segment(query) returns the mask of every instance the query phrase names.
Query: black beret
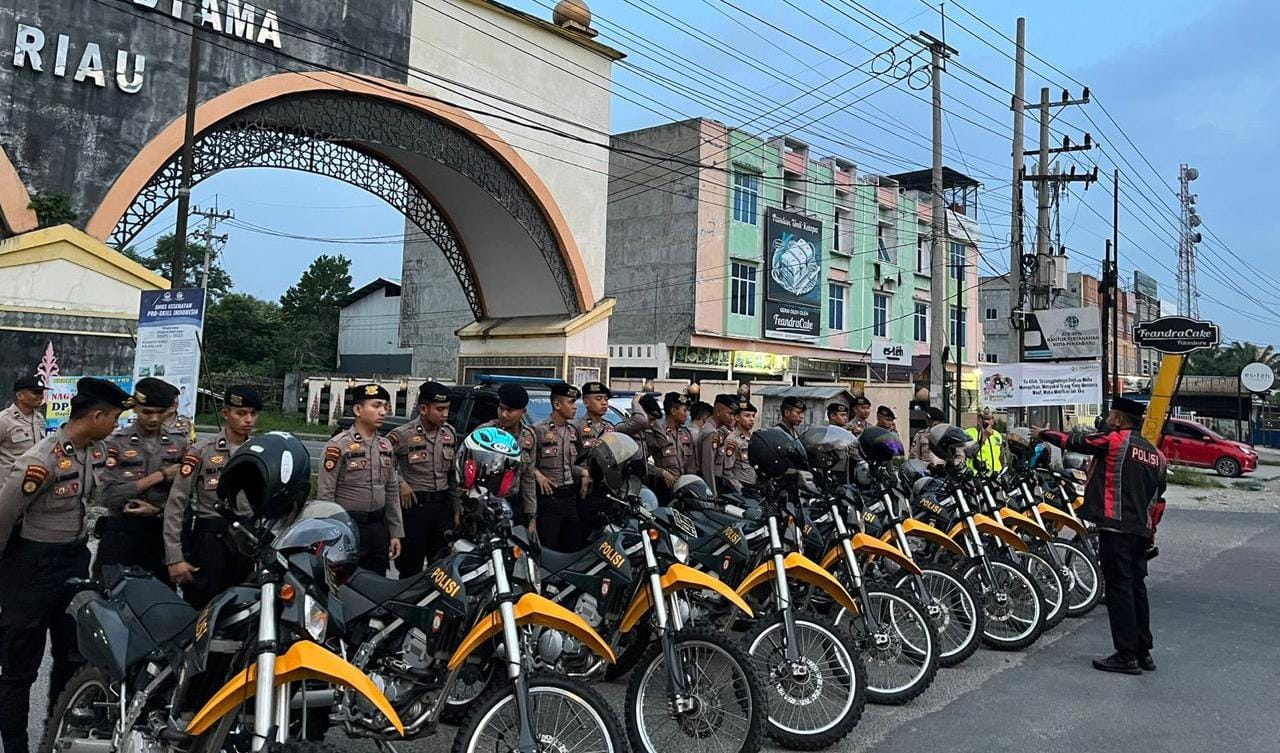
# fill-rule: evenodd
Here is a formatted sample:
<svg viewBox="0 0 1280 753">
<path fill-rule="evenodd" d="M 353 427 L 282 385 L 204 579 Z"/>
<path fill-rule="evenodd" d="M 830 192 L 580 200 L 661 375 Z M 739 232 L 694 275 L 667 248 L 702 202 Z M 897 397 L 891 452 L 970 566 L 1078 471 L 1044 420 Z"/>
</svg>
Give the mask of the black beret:
<svg viewBox="0 0 1280 753">
<path fill-rule="evenodd" d="M 565 397 L 576 400 L 581 396 L 580 390 L 572 385 L 565 383 L 555 383 L 550 388 L 550 395 L 552 398 L 559 397 Z"/>
<path fill-rule="evenodd" d="M 443 384 L 433 381 L 426 381 L 419 388 L 417 400 L 419 404 L 436 404 L 449 403 L 450 401 L 448 390 Z"/>
<path fill-rule="evenodd" d="M 529 401 L 529 397 L 526 389 L 522 385 L 508 383 L 500 385 L 497 391 L 500 404 L 510 409 L 515 410 L 523 409 L 527 407 Z"/>
<path fill-rule="evenodd" d="M 677 392 L 669 392 L 664 396 L 663 405 L 665 410 L 670 411 L 672 407 L 680 405 L 686 406 L 690 406 L 693 401 L 688 395 Z"/>
<path fill-rule="evenodd" d="M 827 415 L 833 415 L 839 413 L 849 413 L 849 406 L 839 402 L 829 403 L 827 407 Z"/>
<path fill-rule="evenodd" d="M 1111 409 L 1138 419 L 1143 418 L 1147 407 L 1142 403 L 1128 398 L 1121 397 L 1117 397 L 1112 400 Z"/>
<path fill-rule="evenodd" d="M 254 388 L 244 385 L 233 385 L 226 390 L 224 396 L 224 406 L 228 408 L 250 408 L 263 411 L 264 405 L 262 398 Z"/>
<path fill-rule="evenodd" d="M 940 422 L 946 422 L 946 416 L 942 410 L 932 406 L 926 409 L 926 414 L 929 420 Z"/>
<path fill-rule="evenodd" d="M 877 416 L 884 417 L 892 420 L 896 420 L 896 417 L 893 411 L 887 406 L 882 405 L 877 408 Z"/>
<path fill-rule="evenodd" d="M 391 398 L 389 392 L 379 384 L 364 384 L 356 387 L 353 403 L 359 403 L 366 400 L 381 399 L 389 402 Z"/>
<path fill-rule="evenodd" d="M 77 398 L 84 401 L 94 403 L 102 403 L 121 410 L 128 410 L 134 406 L 134 399 L 116 384 L 106 380 L 90 377 L 84 377 L 77 381 Z"/>
<path fill-rule="evenodd" d="M 731 393 L 722 393 L 715 396 L 715 405 L 722 405 L 728 407 L 733 410 L 737 410 L 740 399 L 738 395 Z"/>
<path fill-rule="evenodd" d="M 801 398 L 794 396 L 788 396 L 783 398 L 781 404 L 781 408 L 784 410 L 795 408 L 805 409 L 805 403 Z"/>
<path fill-rule="evenodd" d="M 758 413 L 758 410 L 756 406 L 748 401 L 742 401 L 739 405 L 738 413 Z"/>
<path fill-rule="evenodd" d="M 638 403 L 648 416 L 654 419 L 660 419 L 663 415 L 663 411 L 656 398 L 653 394 L 646 394 L 639 399 Z"/>
<path fill-rule="evenodd" d="M 858 396 L 854 398 L 853 403 L 854 406 L 871 407 L 871 404 L 870 400 L 863 396 Z"/>
<path fill-rule="evenodd" d="M 49 389 L 37 377 L 31 376 L 25 376 L 20 378 L 14 383 L 13 390 L 15 393 L 21 390 L 32 390 L 43 391 Z"/>
<path fill-rule="evenodd" d="M 178 389 L 163 380 L 153 377 L 146 377 L 135 383 L 133 397 L 135 407 L 158 408 L 170 408 L 179 394 Z"/>
<path fill-rule="evenodd" d="M 612 397 L 611 390 L 604 383 L 597 381 L 592 381 L 584 384 L 581 389 L 582 396 L 599 395 L 604 395 L 607 397 Z"/>
</svg>

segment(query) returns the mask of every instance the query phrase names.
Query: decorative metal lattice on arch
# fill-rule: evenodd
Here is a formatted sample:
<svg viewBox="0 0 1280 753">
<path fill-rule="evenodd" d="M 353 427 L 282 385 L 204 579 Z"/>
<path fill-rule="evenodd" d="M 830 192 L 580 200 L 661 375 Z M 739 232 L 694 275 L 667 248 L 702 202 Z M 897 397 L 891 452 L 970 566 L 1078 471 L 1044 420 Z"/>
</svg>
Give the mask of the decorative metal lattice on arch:
<svg viewBox="0 0 1280 753">
<path fill-rule="evenodd" d="M 433 160 L 470 179 L 519 223 L 543 258 L 570 314 L 582 314 L 573 282 L 552 231 L 535 200 L 511 170 L 467 132 L 394 103 L 338 93 L 302 93 L 253 106 L 199 134 L 195 142 L 193 186 L 224 170 L 248 167 L 277 167 L 324 175 L 361 187 L 395 207 L 444 253 L 477 320 L 487 315 L 481 290 L 457 231 L 414 177 L 376 153 L 379 147 L 393 148 Z M 179 195 L 180 155 L 175 155 L 148 180 L 111 232 L 108 243 L 123 249 Z"/>
</svg>

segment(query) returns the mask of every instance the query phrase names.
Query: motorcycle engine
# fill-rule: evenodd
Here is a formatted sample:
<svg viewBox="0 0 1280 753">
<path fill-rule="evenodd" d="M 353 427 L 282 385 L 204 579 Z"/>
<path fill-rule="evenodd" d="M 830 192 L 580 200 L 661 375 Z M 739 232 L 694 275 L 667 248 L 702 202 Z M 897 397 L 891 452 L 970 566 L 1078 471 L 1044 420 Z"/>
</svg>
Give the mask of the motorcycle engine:
<svg viewBox="0 0 1280 753">
<path fill-rule="evenodd" d="M 589 594 L 582 594 L 576 603 L 574 611 L 594 629 L 598 629 L 603 620 L 603 616 L 599 612 L 597 599 Z"/>
<path fill-rule="evenodd" d="M 544 665 L 550 667 L 558 667 L 571 675 L 588 671 L 594 663 L 594 656 L 583 644 L 571 635 L 550 629 L 541 629 L 537 637 L 537 657 Z M 581 594 L 574 606 L 574 612 L 594 629 L 598 629 L 604 620 L 599 611 L 597 599 L 589 594 Z"/>
<path fill-rule="evenodd" d="M 426 634 L 414 627 L 406 633 L 399 649 L 393 656 L 383 660 L 379 666 L 379 671 L 369 675 L 373 681 L 393 705 L 398 705 L 426 687 L 433 687 L 430 667 L 431 657 L 429 653 Z"/>
</svg>

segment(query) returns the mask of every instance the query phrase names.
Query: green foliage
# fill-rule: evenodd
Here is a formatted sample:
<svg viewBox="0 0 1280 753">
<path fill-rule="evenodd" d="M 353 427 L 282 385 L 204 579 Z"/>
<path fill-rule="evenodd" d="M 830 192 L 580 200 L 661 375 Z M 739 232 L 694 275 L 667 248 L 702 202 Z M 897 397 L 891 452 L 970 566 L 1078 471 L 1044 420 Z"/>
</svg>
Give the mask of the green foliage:
<svg viewBox="0 0 1280 753">
<path fill-rule="evenodd" d="M 212 372 L 281 377 L 284 372 L 284 365 L 278 357 L 279 342 L 284 331 L 282 312 L 275 302 L 262 300 L 248 294 L 230 293 L 212 303 L 207 310 L 204 331 L 204 345 L 208 368 Z"/>
<path fill-rule="evenodd" d="M 55 192 L 49 193 L 39 193 L 31 197 L 28 207 L 36 212 L 40 228 L 45 228 L 74 222 L 78 215 L 72 208 L 70 194 Z"/>
<path fill-rule="evenodd" d="M 280 344 L 280 352 L 289 371 L 312 369 L 328 370 L 336 367 L 340 301 L 352 291 L 352 278 L 350 272 L 350 260 L 342 255 L 322 255 L 313 261 L 295 286 L 290 287 L 280 299 L 285 328 L 289 334 Z"/>
<path fill-rule="evenodd" d="M 1246 342 L 1235 341 L 1213 350 L 1199 351 L 1190 356 L 1186 365 L 1185 372 L 1190 375 L 1219 376 L 1227 376 L 1238 377 L 1244 367 L 1254 362 L 1260 362 L 1269 365 L 1273 371 L 1280 371 L 1280 354 L 1271 346 L 1259 346 Z"/>
<path fill-rule="evenodd" d="M 176 239 L 174 234 L 167 234 L 159 238 L 150 254 L 143 254 L 134 247 L 129 247 L 121 251 L 124 255 L 172 281 L 173 260 L 176 250 Z M 186 245 L 183 280 L 175 283 L 173 287 L 200 287 L 204 258 L 208 248 L 205 244 L 189 241 Z M 210 301 L 216 301 L 225 296 L 231 291 L 233 284 L 231 277 L 222 266 L 220 261 L 216 259 L 211 260 L 207 292 Z"/>
<path fill-rule="evenodd" d="M 1203 473 L 1183 467 L 1171 467 L 1167 474 L 1167 483 L 1170 484 L 1195 488 L 1223 488 L 1221 484 Z"/>
</svg>

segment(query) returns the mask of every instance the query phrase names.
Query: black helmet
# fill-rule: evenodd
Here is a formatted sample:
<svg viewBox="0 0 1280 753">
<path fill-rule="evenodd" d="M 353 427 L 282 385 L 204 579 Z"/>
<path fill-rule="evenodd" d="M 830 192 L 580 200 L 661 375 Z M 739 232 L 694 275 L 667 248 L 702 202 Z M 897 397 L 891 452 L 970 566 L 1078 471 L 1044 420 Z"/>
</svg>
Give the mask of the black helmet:
<svg viewBox="0 0 1280 753">
<path fill-rule="evenodd" d="M 789 470 L 807 470 L 808 461 L 803 445 L 784 430 L 778 427 L 773 427 L 752 434 L 748 448 L 749 461 L 761 475 L 770 478 L 779 478 Z"/>
<path fill-rule="evenodd" d="M 602 486 L 610 493 L 620 496 L 629 496 L 639 494 L 641 482 L 645 473 L 645 456 L 639 445 L 629 436 L 616 432 L 610 432 L 603 435 L 585 455 L 585 464 L 593 482 Z"/>
<path fill-rule="evenodd" d="M 218 485 L 218 497 L 233 507 L 238 494 L 243 494 L 255 517 L 266 520 L 278 520 L 292 516 L 301 509 L 309 494 L 311 479 L 309 454 L 300 439 L 287 432 L 271 432 L 263 435 L 252 437 L 237 449 L 223 468 Z"/>
<path fill-rule="evenodd" d="M 273 548 L 282 553 L 305 551 L 321 556 L 337 576 L 349 576 L 355 569 L 359 556 L 358 528 L 348 512 L 336 503 L 321 501 L 307 505 L 297 520 L 274 541 Z"/>
<path fill-rule="evenodd" d="M 945 460 L 954 457 L 956 450 L 970 443 L 973 439 L 965 431 L 951 424 L 939 424 L 928 430 L 928 439 L 930 450 L 936 455 Z"/>
<path fill-rule="evenodd" d="M 911 487 L 920 479 L 928 476 L 928 465 L 924 461 L 917 459 L 909 459 L 899 469 L 900 477 Z"/>
<path fill-rule="evenodd" d="M 1006 440 L 1005 445 L 1009 452 L 1019 459 L 1025 461 L 1031 459 L 1037 445 L 1031 438 L 1030 431 L 1024 427 L 1013 427 L 1008 430 L 1005 435 Z"/>
<path fill-rule="evenodd" d="M 691 474 L 685 474 L 678 478 L 672 490 L 673 498 L 685 504 L 687 510 L 695 510 L 710 509 L 714 507 L 714 494 L 708 484 L 699 476 Z"/>
<path fill-rule="evenodd" d="M 850 431 L 840 427 L 828 425 L 811 427 L 800 436 L 800 441 L 813 468 L 824 471 L 829 470 L 842 460 L 847 459 L 857 439 Z"/>
<path fill-rule="evenodd" d="M 869 462 L 887 462 L 904 454 L 904 445 L 896 433 L 877 426 L 872 426 L 864 429 L 859 437 L 859 444 L 863 455 Z"/>
</svg>

